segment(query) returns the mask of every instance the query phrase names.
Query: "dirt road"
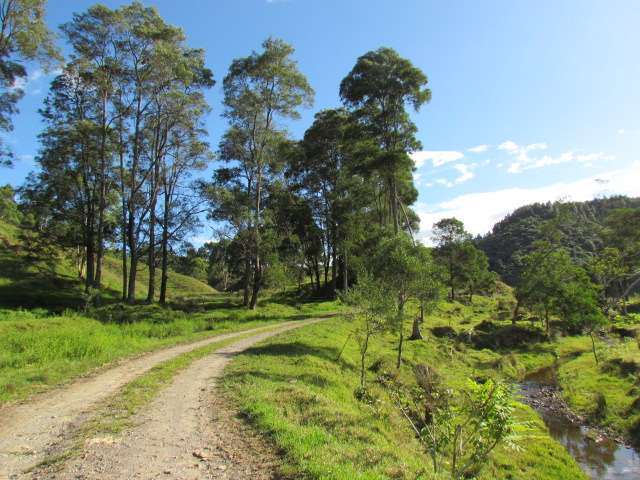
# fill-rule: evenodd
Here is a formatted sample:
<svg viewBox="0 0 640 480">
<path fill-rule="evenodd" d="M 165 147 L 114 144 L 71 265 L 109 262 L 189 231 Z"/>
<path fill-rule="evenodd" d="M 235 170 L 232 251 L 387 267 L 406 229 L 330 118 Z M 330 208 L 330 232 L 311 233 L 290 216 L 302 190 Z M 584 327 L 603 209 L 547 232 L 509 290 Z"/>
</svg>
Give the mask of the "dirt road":
<svg viewBox="0 0 640 480">
<path fill-rule="evenodd" d="M 229 427 L 227 415 L 219 416 L 212 410 L 213 406 L 226 408 L 213 393 L 213 379 L 219 376 L 231 356 L 266 338 L 320 320 L 306 320 L 220 335 L 190 344 L 173 347 L 137 358 L 92 377 L 80 380 L 68 386 L 38 397 L 33 401 L 0 410 L 0 479 L 43 478 L 45 471 L 24 474 L 45 458 L 45 454 L 68 437 L 80 425 L 92 416 L 92 411 L 100 401 L 114 394 L 124 385 L 162 362 L 217 341 L 251 333 L 256 334 L 221 349 L 209 356 L 199 360 L 177 375 L 172 384 L 163 390 L 159 395 L 134 421 L 138 426 L 117 439 L 93 439 L 87 443 L 86 452 L 58 473 L 45 473 L 52 478 L 219 478 L 226 478 L 241 478 L 251 470 L 251 465 L 229 468 L 229 458 L 224 456 L 225 440 L 234 441 L 241 444 L 229 446 L 230 450 L 243 451 L 242 441 L 253 442 L 251 435 L 240 435 L 237 439 L 237 428 L 230 428 L 231 433 L 221 440 L 216 437 Z M 255 475 L 243 478 L 268 478 Z M 212 423 L 215 418 L 224 420 Z M 214 450 L 218 444 L 222 449 Z"/>
</svg>

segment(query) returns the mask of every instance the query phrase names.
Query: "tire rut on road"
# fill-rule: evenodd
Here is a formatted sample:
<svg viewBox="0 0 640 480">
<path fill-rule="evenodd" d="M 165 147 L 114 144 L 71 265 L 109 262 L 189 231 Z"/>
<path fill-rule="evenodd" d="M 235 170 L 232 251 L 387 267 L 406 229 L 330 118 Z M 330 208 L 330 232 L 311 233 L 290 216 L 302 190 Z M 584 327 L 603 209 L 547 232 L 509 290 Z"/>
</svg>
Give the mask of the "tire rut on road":
<svg viewBox="0 0 640 480">
<path fill-rule="evenodd" d="M 91 417 L 93 409 L 102 401 L 111 396 L 126 384 L 148 371 L 155 366 L 180 355 L 222 340 L 273 329 L 274 324 L 263 327 L 212 336 L 205 339 L 156 351 L 131 360 L 127 360 L 112 368 L 94 375 L 77 380 L 70 384 L 39 395 L 27 402 L 0 408 L 0 479 L 13 479 L 42 462 L 48 452 L 63 441 L 83 423 Z M 296 324 L 301 322 L 288 322 L 284 325 Z"/>
<path fill-rule="evenodd" d="M 275 335 L 322 320 L 313 319 L 289 324 L 242 339 L 194 362 L 175 376 L 171 384 L 163 389 L 155 399 L 133 417 L 133 427 L 116 437 L 106 436 L 86 439 L 83 452 L 57 471 L 33 473 L 33 478 L 65 480 L 72 479 L 146 479 L 169 478 L 190 480 L 213 479 L 254 479 L 265 480 L 278 478 L 278 456 L 273 447 L 268 445 L 240 421 L 226 402 L 217 392 L 216 380 L 222 376 L 224 368 L 233 357 L 259 342 Z"/>
</svg>

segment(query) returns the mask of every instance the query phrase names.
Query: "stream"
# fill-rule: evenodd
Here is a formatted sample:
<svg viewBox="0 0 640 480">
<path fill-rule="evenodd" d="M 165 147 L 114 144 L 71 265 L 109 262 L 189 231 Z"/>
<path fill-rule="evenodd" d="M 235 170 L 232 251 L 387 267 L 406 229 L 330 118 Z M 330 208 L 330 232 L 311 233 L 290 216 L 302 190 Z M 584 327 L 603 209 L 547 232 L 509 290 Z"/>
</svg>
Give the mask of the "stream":
<svg viewBox="0 0 640 480">
<path fill-rule="evenodd" d="M 554 367 L 548 367 L 527 375 L 523 381 L 519 384 L 522 401 L 535 409 L 548 427 L 551 436 L 565 447 L 589 476 L 596 480 L 635 480 L 640 479 L 640 453 L 634 449 L 619 443 L 594 430 L 587 427 L 582 420 L 571 414 L 557 394 L 558 390 L 556 376 Z"/>
</svg>

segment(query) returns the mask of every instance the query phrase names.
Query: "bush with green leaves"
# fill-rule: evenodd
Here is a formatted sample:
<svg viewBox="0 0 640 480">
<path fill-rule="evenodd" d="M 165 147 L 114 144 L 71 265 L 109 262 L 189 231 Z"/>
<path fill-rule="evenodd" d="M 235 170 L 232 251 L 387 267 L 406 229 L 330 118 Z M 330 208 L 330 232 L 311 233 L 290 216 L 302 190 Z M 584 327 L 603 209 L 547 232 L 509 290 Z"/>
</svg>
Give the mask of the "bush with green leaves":
<svg viewBox="0 0 640 480">
<path fill-rule="evenodd" d="M 340 297 L 343 303 L 350 308 L 346 315 L 350 318 L 354 325 L 353 335 L 357 341 L 360 361 L 360 391 L 364 391 L 366 384 L 366 357 L 372 337 L 389 329 L 389 318 L 391 318 L 394 307 L 392 299 L 387 293 L 382 285 L 368 275 L 364 274 L 359 277 L 358 284 L 344 292 Z"/>
<path fill-rule="evenodd" d="M 513 386 L 490 379 L 481 384 L 469 379 L 467 388 L 456 393 L 445 387 L 436 371 L 425 365 L 418 365 L 415 370 L 417 386 L 407 387 L 394 378 L 382 379 L 398 408 L 431 458 L 433 470 L 436 475 L 447 475 L 454 479 L 472 478 L 477 476 L 488 461 L 491 453 L 498 445 L 505 444 L 513 446 L 516 424 L 513 413 L 514 407 Z"/>
</svg>

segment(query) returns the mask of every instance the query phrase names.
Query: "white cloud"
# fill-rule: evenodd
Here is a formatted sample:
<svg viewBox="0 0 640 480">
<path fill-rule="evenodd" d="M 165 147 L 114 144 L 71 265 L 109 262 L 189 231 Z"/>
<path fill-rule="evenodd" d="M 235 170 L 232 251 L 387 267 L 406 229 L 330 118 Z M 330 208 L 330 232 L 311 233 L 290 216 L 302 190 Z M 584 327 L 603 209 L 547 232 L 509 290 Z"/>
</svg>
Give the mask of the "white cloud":
<svg viewBox="0 0 640 480">
<path fill-rule="evenodd" d="M 545 155 L 538 158 L 529 158 L 511 163 L 508 169 L 508 173 L 519 173 L 525 170 L 540 168 L 547 166 L 556 165 L 575 161 L 575 162 L 583 164 L 587 166 L 591 166 L 593 162 L 601 160 L 611 160 L 615 157 L 602 153 L 576 154 L 570 151 L 567 151 L 558 156 Z"/>
<path fill-rule="evenodd" d="M 474 177 L 474 172 L 473 174 L 472 169 L 476 167 L 476 164 L 457 164 L 452 167 L 460 174 L 456 178 L 451 181 L 444 178 L 439 178 L 435 180 L 435 184 L 441 185 L 450 188 L 465 182 L 469 180 Z M 428 184 L 428 186 L 432 186 L 434 184 Z"/>
<path fill-rule="evenodd" d="M 411 157 L 415 164 L 416 168 L 419 168 L 424 165 L 426 161 L 432 161 L 433 166 L 437 167 L 451 162 L 459 160 L 464 157 L 464 154 L 458 151 L 418 151 L 410 154 Z"/>
<path fill-rule="evenodd" d="M 474 173 L 470 169 L 476 165 L 457 164 L 453 166 L 460 174 L 454 181 L 455 184 L 460 184 L 465 182 L 469 180 L 474 177 Z"/>
<path fill-rule="evenodd" d="M 40 68 L 34 70 L 25 77 L 20 77 L 16 78 L 13 84 L 10 88 L 10 90 L 14 91 L 18 89 L 22 90 L 27 94 L 34 95 L 38 95 L 42 93 L 42 87 L 41 89 L 39 79 L 49 76 L 49 77 L 61 75 L 62 71 L 59 67 L 46 73 Z"/>
<path fill-rule="evenodd" d="M 505 151 L 514 159 L 509 165 L 507 171 L 510 173 L 520 173 L 526 170 L 567 163 L 575 161 L 590 166 L 594 162 L 600 160 L 610 160 L 615 157 L 602 153 L 576 154 L 571 151 L 567 151 L 557 156 L 546 154 L 542 156 L 534 156 L 529 153 L 548 149 L 547 143 L 537 143 L 521 146 L 510 140 L 507 140 L 498 146 L 498 149 Z"/>
<path fill-rule="evenodd" d="M 640 176 L 640 162 L 636 162 L 628 167 L 585 178 L 571 182 L 560 182 L 541 187 L 531 188 L 510 188 L 501 190 L 462 195 L 438 204 L 435 208 L 429 208 L 424 204 L 418 204 L 416 208 L 421 220 L 422 228 L 418 237 L 429 243 L 432 225 L 443 218 L 456 217 L 463 221 L 468 231 L 475 235 L 487 233 L 496 222 L 519 207 L 530 203 L 560 200 L 583 201 L 598 197 L 619 194 L 634 196 L 640 196 L 640 184 L 637 180 Z"/>
<path fill-rule="evenodd" d="M 510 152 L 515 151 L 518 149 L 518 145 L 514 142 L 510 140 L 507 140 L 499 145 L 497 149 L 502 150 L 508 151 Z"/>
<path fill-rule="evenodd" d="M 480 145 L 466 149 L 470 152 L 475 153 L 482 153 L 487 151 L 490 145 L 482 144 Z"/>
<path fill-rule="evenodd" d="M 27 76 L 25 77 L 20 77 L 16 78 L 13 84 L 10 88 L 10 90 L 15 90 L 20 89 L 26 92 L 29 85 L 37 81 L 42 77 L 44 73 L 41 69 L 36 69 Z"/>
<path fill-rule="evenodd" d="M 435 183 L 441 185 L 445 186 L 449 188 L 453 187 L 454 185 L 454 183 L 443 178 L 440 178 L 435 180 Z"/>
</svg>

